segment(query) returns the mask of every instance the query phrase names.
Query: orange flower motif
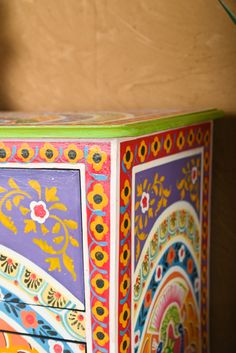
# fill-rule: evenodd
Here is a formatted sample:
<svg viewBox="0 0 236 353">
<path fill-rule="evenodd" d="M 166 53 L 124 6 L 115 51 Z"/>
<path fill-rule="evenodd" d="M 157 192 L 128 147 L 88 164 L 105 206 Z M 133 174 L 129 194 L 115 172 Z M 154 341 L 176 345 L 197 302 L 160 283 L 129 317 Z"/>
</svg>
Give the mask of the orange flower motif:
<svg viewBox="0 0 236 353">
<path fill-rule="evenodd" d="M 128 179 L 126 179 L 124 183 L 124 186 L 121 192 L 121 198 L 123 201 L 125 206 L 127 205 L 130 199 L 131 194 L 131 190 L 130 183 Z"/>
<path fill-rule="evenodd" d="M 192 128 L 191 128 L 188 134 L 187 141 L 189 146 L 191 147 L 193 145 L 194 141 L 194 133 Z"/>
<path fill-rule="evenodd" d="M 103 222 L 103 218 L 100 216 L 96 216 L 96 217 L 92 223 L 91 221 L 90 228 L 97 240 L 102 240 L 108 232 L 108 228 L 107 224 Z"/>
<path fill-rule="evenodd" d="M 87 197 L 89 202 L 95 210 L 101 210 L 108 205 L 108 198 L 104 191 L 103 185 L 99 183 L 98 183 L 93 186 L 93 190 L 89 192 Z"/>
<path fill-rule="evenodd" d="M 0 162 L 6 162 L 9 158 L 11 155 L 11 151 L 4 143 L 0 143 Z"/>
<path fill-rule="evenodd" d="M 94 146 L 90 148 L 89 153 L 87 158 L 87 162 L 92 165 L 94 170 L 99 171 L 101 170 L 104 163 L 106 162 L 107 158 L 107 154 L 103 151 L 102 151 L 100 147 L 96 146 Z"/>
<path fill-rule="evenodd" d="M 125 334 L 122 339 L 120 346 L 120 353 L 127 353 L 128 350 L 130 346 L 130 337 L 126 334 Z"/>
<path fill-rule="evenodd" d="M 141 162 L 142 163 L 144 162 L 147 154 L 148 149 L 146 144 L 144 140 L 143 139 L 138 149 L 138 155 Z"/>
<path fill-rule="evenodd" d="M 120 292 L 122 293 L 123 297 L 125 297 L 130 287 L 130 278 L 127 273 L 125 273 L 120 284 Z"/>
<path fill-rule="evenodd" d="M 97 345 L 104 346 L 109 340 L 108 336 L 107 334 L 102 327 L 98 326 L 97 326 L 93 333 L 93 337 L 96 342 L 99 344 Z"/>
<path fill-rule="evenodd" d="M 178 146 L 179 150 L 182 150 L 184 146 L 185 142 L 185 138 L 183 132 L 184 131 L 180 131 L 180 132 L 177 138 L 177 148 Z"/>
<path fill-rule="evenodd" d="M 122 266 L 126 267 L 130 258 L 130 250 L 127 244 L 125 244 L 122 250 L 122 252 L 120 256 L 120 262 L 124 265 Z"/>
<path fill-rule="evenodd" d="M 96 246 L 91 252 L 91 258 L 93 259 L 96 266 L 101 267 L 108 261 L 108 256 L 106 252 L 100 246 Z"/>
<path fill-rule="evenodd" d="M 133 151 L 132 153 L 131 148 L 132 147 L 128 146 L 127 145 L 126 150 L 123 158 L 123 162 L 126 168 L 127 169 L 129 170 L 131 168 L 133 160 Z"/>
<path fill-rule="evenodd" d="M 109 284 L 108 280 L 103 277 L 99 272 L 91 281 L 91 283 L 95 290 L 98 294 L 102 294 L 108 289 L 109 285 Z"/>
<path fill-rule="evenodd" d="M 123 328 L 125 328 L 127 326 L 130 316 L 130 310 L 127 304 L 128 303 L 125 303 L 122 309 L 122 311 L 119 317 L 119 321 Z"/>
<path fill-rule="evenodd" d="M 168 133 L 164 141 L 164 148 L 167 154 L 168 153 L 171 151 L 172 145 L 172 141 L 170 133 L 169 135 Z"/>
<path fill-rule="evenodd" d="M 207 146 L 209 145 L 210 141 L 210 139 L 209 130 L 207 130 L 204 136 L 204 145 Z"/>
<path fill-rule="evenodd" d="M 75 163 L 82 159 L 83 157 L 83 151 L 77 148 L 78 147 L 74 144 L 70 144 L 64 151 L 64 155 L 67 160 L 71 163 Z"/>
<path fill-rule="evenodd" d="M 173 247 L 170 247 L 167 257 L 167 261 L 169 265 L 172 265 L 173 262 L 175 257 L 175 251 Z"/>
<path fill-rule="evenodd" d="M 196 139 L 198 144 L 201 144 L 203 136 L 202 132 L 203 131 L 199 128 L 197 132 L 197 134 Z"/>
<path fill-rule="evenodd" d="M 49 143 L 45 143 L 40 149 L 39 156 L 40 154 L 40 157 L 48 162 L 54 162 L 54 161 L 58 156 L 58 151 L 53 145 Z"/>
<path fill-rule="evenodd" d="M 124 236 L 125 237 L 126 237 L 130 229 L 131 224 L 129 214 L 126 212 L 124 215 L 121 225 L 121 230 Z"/>
<path fill-rule="evenodd" d="M 33 157 L 35 152 L 34 151 L 27 143 L 23 143 L 19 149 L 17 150 L 17 154 L 18 158 L 22 160 L 24 162 L 29 162 Z"/>
<path fill-rule="evenodd" d="M 96 318 L 97 319 L 100 321 L 104 321 L 104 320 L 108 315 L 108 310 L 100 301 L 96 301 L 92 308 L 92 312 Z"/>
<path fill-rule="evenodd" d="M 188 259 L 187 264 L 187 272 L 190 274 L 192 274 L 193 268 L 193 260 L 192 259 Z"/>
<path fill-rule="evenodd" d="M 150 290 L 152 289 L 148 290 L 145 296 L 144 302 L 144 306 L 147 308 L 150 307 L 152 300 L 152 290 Z"/>
<path fill-rule="evenodd" d="M 26 311 L 24 310 L 20 312 L 22 322 L 25 328 L 34 328 L 34 329 L 38 327 L 38 323 L 36 313 L 32 311 Z"/>
<path fill-rule="evenodd" d="M 161 146 L 161 144 L 159 139 L 156 135 L 151 145 L 151 150 L 154 157 L 156 157 L 158 154 L 160 150 Z"/>
</svg>

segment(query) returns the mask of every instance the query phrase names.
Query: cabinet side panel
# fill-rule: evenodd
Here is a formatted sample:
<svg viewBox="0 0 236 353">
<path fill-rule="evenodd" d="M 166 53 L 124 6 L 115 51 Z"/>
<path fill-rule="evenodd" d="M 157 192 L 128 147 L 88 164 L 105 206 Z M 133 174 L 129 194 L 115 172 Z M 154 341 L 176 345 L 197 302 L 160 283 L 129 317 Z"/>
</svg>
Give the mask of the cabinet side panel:
<svg viewBox="0 0 236 353">
<path fill-rule="evenodd" d="M 120 210 L 119 301 L 118 328 L 120 352 L 144 353 L 164 351 L 168 349 L 180 351 L 208 352 L 208 249 L 209 203 L 211 144 L 211 123 L 205 123 L 167 131 L 136 139 L 121 142 L 120 179 Z"/>
</svg>

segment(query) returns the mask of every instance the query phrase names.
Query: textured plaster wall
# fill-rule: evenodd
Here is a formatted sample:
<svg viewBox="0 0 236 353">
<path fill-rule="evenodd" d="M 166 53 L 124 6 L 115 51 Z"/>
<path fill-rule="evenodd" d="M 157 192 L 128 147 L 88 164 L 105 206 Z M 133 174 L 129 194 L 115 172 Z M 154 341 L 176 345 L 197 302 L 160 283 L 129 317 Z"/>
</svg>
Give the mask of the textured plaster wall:
<svg viewBox="0 0 236 353">
<path fill-rule="evenodd" d="M 234 352 L 236 308 L 235 304 L 236 292 L 235 279 L 236 221 L 235 212 L 236 168 L 235 164 L 236 142 L 236 74 L 236 27 L 216 0 L 39 0 L 0 0 L 0 109 L 32 111 L 63 111 L 112 109 L 116 110 L 175 107 L 187 108 L 216 107 L 224 109 L 229 117 L 215 124 L 214 154 L 211 253 L 211 296 L 210 300 L 211 346 L 211 353 Z"/>
<path fill-rule="evenodd" d="M 235 90 L 236 86 L 236 28 L 216 0 L 182 0 L 176 1 L 144 0 L 0 0 L 0 47 L 1 54 L 0 83 L 2 107 L 20 110 L 81 110 L 110 109 L 123 110 L 131 108 L 160 107 L 220 107 L 231 113 L 236 110 Z"/>
</svg>

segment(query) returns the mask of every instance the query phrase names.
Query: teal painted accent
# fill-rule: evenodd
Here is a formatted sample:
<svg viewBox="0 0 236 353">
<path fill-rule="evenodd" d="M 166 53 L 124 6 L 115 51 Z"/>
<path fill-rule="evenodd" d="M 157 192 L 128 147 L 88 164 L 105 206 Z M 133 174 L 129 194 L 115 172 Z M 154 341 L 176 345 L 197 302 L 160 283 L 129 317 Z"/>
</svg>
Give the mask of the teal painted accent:
<svg viewBox="0 0 236 353">
<path fill-rule="evenodd" d="M 220 3 L 223 7 L 235 25 L 236 23 L 236 14 L 232 13 L 234 12 L 229 8 L 230 7 L 226 5 L 224 1 L 220 0 L 219 1 Z"/>
<path fill-rule="evenodd" d="M 72 139 L 81 138 L 110 138 L 133 137 L 176 128 L 195 124 L 220 118 L 224 115 L 223 111 L 213 109 L 206 111 L 176 115 L 145 121 L 118 125 L 105 125 L 101 126 L 97 125 L 73 126 L 63 126 L 59 125 L 51 126 L 18 126 L 14 125 L 8 126 L 0 126 L 0 138 L 56 138 L 74 138 Z"/>
</svg>

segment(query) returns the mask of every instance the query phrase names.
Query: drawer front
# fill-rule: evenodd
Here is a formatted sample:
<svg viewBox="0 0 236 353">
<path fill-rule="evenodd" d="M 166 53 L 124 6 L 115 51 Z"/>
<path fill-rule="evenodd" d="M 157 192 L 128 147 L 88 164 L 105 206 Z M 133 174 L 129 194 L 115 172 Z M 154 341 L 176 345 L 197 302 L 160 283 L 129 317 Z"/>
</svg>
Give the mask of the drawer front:
<svg viewBox="0 0 236 353">
<path fill-rule="evenodd" d="M 82 343 L 86 341 L 86 323 L 85 314 L 86 310 L 84 273 L 86 265 L 84 246 L 87 250 L 83 227 L 87 216 L 82 214 L 82 182 L 81 169 L 53 169 L 1 168 L 0 173 L 0 295 L 0 307 L 1 317 L 6 317 L 17 325 L 19 333 L 27 332 L 27 334 L 60 339 L 66 339 Z"/>
</svg>

